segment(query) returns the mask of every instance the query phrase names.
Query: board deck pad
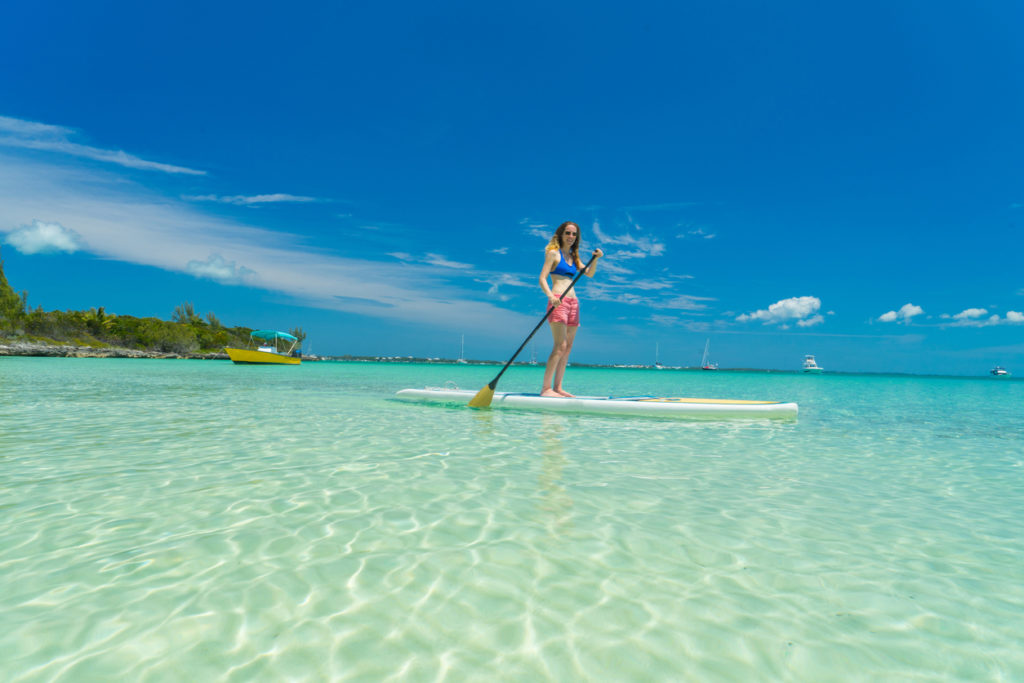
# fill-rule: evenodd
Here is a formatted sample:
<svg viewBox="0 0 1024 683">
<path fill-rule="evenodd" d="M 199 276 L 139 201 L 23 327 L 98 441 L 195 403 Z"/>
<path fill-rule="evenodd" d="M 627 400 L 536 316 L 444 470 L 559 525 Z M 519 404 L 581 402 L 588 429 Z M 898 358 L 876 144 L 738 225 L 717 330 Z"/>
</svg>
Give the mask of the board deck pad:
<svg viewBox="0 0 1024 683">
<path fill-rule="evenodd" d="M 798 405 L 792 402 L 736 399 L 717 399 L 682 397 L 632 396 L 624 397 L 594 396 L 562 397 L 544 397 L 534 393 L 494 392 L 491 407 L 570 413 L 614 414 L 644 417 L 717 418 L 759 418 L 792 419 L 798 415 Z M 439 403 L 467 403 L 476 395 L 475 391 L 446 388 L 429 387 L 422 389 L 402 389 L 395 396 L 400 400 Z"/>
</svg>

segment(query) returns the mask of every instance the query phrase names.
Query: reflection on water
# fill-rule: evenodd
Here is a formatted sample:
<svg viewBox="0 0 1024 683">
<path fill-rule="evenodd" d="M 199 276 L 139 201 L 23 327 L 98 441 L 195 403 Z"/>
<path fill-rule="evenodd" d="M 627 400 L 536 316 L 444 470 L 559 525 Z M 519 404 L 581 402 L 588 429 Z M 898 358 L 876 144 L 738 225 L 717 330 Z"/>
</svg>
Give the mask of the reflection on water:
<svg viewBox="0 0 1024 683">
<path fill-rule="evenodd" d="M 547 514 L 548 521 L 547 528 L 554 537 L 563 533 L 571 526 L 573 502 L 562 480 L 563 471 L 568 461 L 565 454 L 566 420 L 563 416 L 549 415 L 541 415 L 540 435 L 542 452 L 542 464 L 539 480 L 542 497 L 540 508 Z"/>
</svg>

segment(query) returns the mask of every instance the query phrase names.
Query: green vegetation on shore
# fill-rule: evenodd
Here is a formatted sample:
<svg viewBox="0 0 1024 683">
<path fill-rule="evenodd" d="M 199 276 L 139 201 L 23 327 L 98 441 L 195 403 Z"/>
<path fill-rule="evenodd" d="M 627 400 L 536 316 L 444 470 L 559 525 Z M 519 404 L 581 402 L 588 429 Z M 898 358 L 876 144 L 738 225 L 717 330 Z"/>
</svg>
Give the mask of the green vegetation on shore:
<svg viewBox="0 0 1024 683">
<path fill-rule="evenodd" d="M 176 354 L 223 352 L 224 346 L 238 346 L 244 348 L 248 343 L 251 328 L 223 326 L 213 313 L 208 313 L 205 319 L 196 314 L 192 303 L 186 302 L 176 308 L 170 321 L 106 313 L 102 306 L 85 311 L 45 311 L 40 307 L 28 311 L 27 292 L 16 293 L 8 282 L 3 270 L 3 261 L 0 257 L 0 337 L 46 344 L 66 343 L 100 348 L 115 347 Z"/>
</svg>

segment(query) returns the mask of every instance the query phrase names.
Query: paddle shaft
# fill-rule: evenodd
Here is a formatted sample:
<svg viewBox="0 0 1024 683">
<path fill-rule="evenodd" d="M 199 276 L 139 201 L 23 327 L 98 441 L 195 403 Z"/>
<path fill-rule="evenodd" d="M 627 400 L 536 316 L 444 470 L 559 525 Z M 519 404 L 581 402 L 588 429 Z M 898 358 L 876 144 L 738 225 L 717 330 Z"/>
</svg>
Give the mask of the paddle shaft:
<svg viewBox="0 0 1024 683">
<path fill-rule="evenodd" d="M 549 307 L 545 314 L 513 355 L 497 375 L 487 386 L 493 391 L 502 375 L 508 368 L 530 340 L 547 319 L 555 308 Z M 594 254 L 584 267 L 576 276 L 570 285 L 559 297 L 559 301 L 563 300 L 567 294 L 584 274 L 597 257 Z"/>
</svg>

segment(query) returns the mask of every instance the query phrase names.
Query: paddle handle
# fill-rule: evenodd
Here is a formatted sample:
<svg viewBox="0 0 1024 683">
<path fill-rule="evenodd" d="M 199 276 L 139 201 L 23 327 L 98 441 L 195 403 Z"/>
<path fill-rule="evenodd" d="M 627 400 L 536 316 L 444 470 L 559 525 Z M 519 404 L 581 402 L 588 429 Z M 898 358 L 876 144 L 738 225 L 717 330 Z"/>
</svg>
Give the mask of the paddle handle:
<svg viewBox="0 0 1024 683">
<path fill-rule="evenodd" d="M 502 375 L 514 361 L 521 351 L 547 319 L 555 308 L 549 306 L 548 310 L 509 360 L 493 380 L 489 383 L 488 387 L 493 391 Z M 597 257 L 595 253 L 575 277 L 570 285 L 559 297 L 559 301 L 563 300 L 567 294 L 584 274 Z"/>
</svg>

